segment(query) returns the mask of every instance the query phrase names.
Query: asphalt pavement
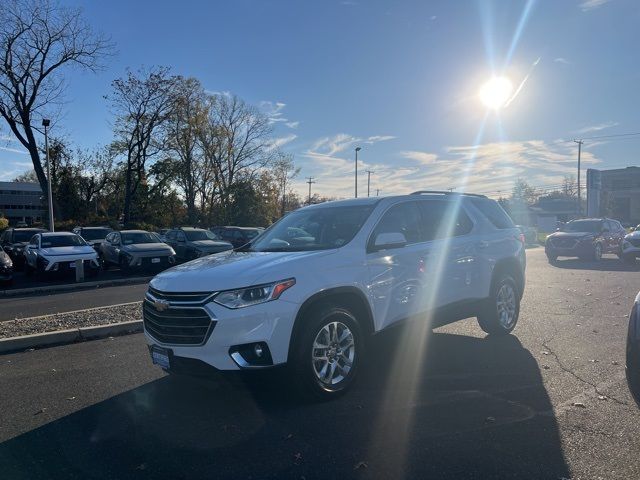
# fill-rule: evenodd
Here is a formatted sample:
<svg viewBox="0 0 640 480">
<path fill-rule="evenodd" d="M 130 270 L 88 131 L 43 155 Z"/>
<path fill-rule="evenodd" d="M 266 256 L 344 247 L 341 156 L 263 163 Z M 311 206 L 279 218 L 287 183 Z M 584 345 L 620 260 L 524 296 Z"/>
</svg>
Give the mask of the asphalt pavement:
<svg viewBox="0 0 640 480">
<path fill-rule="evenodd" d="M 369 349 L 369 360 L 353 390 L 336 401 L 304 404 L 291 395 L 285 370 L 249 376 L 217 375 L 202 380 L 165 375 L 151 364 L 142 334 L 0 356 L 0 443 L 0 470 L 5 478 L 123 479 L 128 478 L 446 478 L 619 479 L 640 478 L 640 413 L 628 393 L 624 379 L 624 343 L 629 310 L 638 288 L 638 268 L 626 266 L 613 257 L 594 264 L 568 260 L 549 266 L 541 248 L 528 250 L 527 286 L 519 323 L 512 336 L 496 339 L 486 338 L 472 318 L 420 336 L 418 326 L 396 329 L 376 337 Z"/>
<path fill-rule="evenodd" d="M 68 312 L 82 309 L 114 305 L 142 300 L 148 287 L 148 283 L 131 285 L 111 286 L 73 291 L 15 297 L 0 298 L 0 321 L 12 320 L 18 318 L 25 318 L 56 313 Z"/>
</svg>

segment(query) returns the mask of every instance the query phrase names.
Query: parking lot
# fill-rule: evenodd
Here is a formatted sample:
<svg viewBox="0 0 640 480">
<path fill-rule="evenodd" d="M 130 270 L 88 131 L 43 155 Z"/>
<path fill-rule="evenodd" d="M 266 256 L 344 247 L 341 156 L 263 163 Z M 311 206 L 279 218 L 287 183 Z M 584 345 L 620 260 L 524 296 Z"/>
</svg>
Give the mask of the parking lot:
<svg viewBox="0 0 640 480">
<path fill-rule="evenodd" d="M 409 327 L 380 334 L 370 346 L 370 362 L 353 390 L 334 402 L 316 404 L 300 403 L 290 396 L 283 371 L 246 377 L 225 375 L 207 379 L 174 378 L 152 366 L 141 334 L 0 356 L 2 423 L 0 427 L 0 469 L 7 478 L 547 478 L 639 478 L 640 415 L 627 390 L 624 374 L 624 343 L 629 310 L 638 289 L 637 269 L 608 256 L 597 264 L 565 260 L 549 266 L 541 248 L 528 249 L 527 285 L 519 324 L 511 337 L 488 339 L 471 319 L 440 329 L 427 338 L 417 338 Z"/>
</svg>

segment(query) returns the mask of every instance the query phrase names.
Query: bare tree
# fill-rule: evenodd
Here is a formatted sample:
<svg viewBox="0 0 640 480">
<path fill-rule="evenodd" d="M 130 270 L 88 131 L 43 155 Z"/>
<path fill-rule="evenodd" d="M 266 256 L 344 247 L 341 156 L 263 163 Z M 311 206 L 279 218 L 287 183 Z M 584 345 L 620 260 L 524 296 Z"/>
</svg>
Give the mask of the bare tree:
<svg viewBox="0 0 640 480">
<path fill-rule="evenodd" d="M 147 71 L 142 70 L 136 73 L 128 72 L 126 77 L 117 79 L 112 82 L 113 93 L 108 98 L 116 115 L 115 128 L 116 139 L 113 144 L 114 150 L 124 156 L 125 180 L 123 219 L 125 223 L 130 222 L 132 202 L 141 184 L 146 183 L 146 167 L 148 162 L 166 149 L 166 127 L 174 108 L 174 89 L 179 78 L 169 75 L 169 69 L 165 67 L 157 67 Z"/>
<path fill-rule="evenodd" d="M 79 9 L 60 6 L 52 0 L 4 0 L 0 12 L 0 115 L 7 123 L 14 136 L 29 152 L 37 179 L 45 195 L 47 194 L 47 183 L 40 157 L 36 133 L 44 115 L 61 102 L 65 84 L 61 73 L 64 68 L 74 66 L 94 71 L 100 67 L 101 60 L 112 51 L 112 45 L 107 38 L 95 33 L 84 21 Z"/>
<path fill-rule="evenodd" d="M 281 190 L 281 217 L 286 213 L 287 193 L 287 189 L 288 183 L 298 175 L 300 171 L 300 167 L 296 168 L 293 159 L 292 155 L 280 153 L 273 163 L 272 169 L 275 180 Z"/>
<path fill-rule="evenodd" d="M 199 136 L 207 117 L 207 110 L 204 100 L 204 91 L 198 79 L 179 77 L 175 88 L 173 114 L 168 123 L 168 142 L 171 152 L 177 156 L 175 168 L 175 181 L 183 191 L 187 210 L 188 223 L 193 224 L 196 219 L 196 195 L 198 191 L 202 174 Z"/>
<path fill-rule="evenodd" d="M 211 172 L 213 179 L 204 179 L 210 186 L 210 205 L 214 197 L 218 200 L 224 214 L 228 216 L 232 204 L 233 188 L 237 180 L 250 181 L 259 170 L 267 165 L 275 157 L 271 138 L 272 128 L 268 118 L 263 114 L 236 96 L 216 95 L 209 97 L 207 121 L 201 133 L 200 138 L 206 169 Z"/>
</svg>

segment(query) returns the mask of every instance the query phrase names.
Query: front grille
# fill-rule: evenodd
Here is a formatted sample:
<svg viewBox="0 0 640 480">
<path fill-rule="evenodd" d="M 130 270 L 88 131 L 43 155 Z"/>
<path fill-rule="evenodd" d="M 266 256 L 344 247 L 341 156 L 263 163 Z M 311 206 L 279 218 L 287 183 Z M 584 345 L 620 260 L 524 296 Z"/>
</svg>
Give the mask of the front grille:
<svg viewBox="0 0 640 480">
<path fill-rule="evenodd" d="M 559 248 L 572 248 L 576 245 L 577 241 L 573 239 L 567 238 L 557 238 L 552 240 L 552 245 Z"/>
<path fill-rule="evenodd" d="M 205 343 L 215 325 L 206 311 L 201 307 L 170 306 L 162 311 L 156 309 L 152 301 L 147 298 L 143 304 L 143 321 L 146 331 L 154 338 L 163 344 L 180 345 L 200 345 Z"/>
<path fill-rule="evenodd" d="M 148 293 L 154 298 L 168 301 L 172 303 L 178 303 L 182 304 L 186 302 L 196 305 L 202 304 L 214 294 L 211 292 L 161 292 L 151 287 L 149 287 Z"/>
</svg>

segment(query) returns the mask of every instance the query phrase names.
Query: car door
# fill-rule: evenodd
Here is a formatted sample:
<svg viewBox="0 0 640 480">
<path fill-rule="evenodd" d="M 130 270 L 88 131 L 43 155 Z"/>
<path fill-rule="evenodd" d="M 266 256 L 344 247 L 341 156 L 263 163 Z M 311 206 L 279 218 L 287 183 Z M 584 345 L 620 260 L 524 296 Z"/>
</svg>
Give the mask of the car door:
<svg viewBox="0 0 640 480">
<path fill-rule="evenodd" d="M 183 260 L 188 259 L 188 248 L 186 236 L 183 231 L 175 231 L 175 245 L 174 249 L 176 252 L 177 257 Z"/>
<path fill-rule="evenodd" d="M 106 261 L 110 263 L 118 264 L 119 262 L 118 254 L 117 249 L 120 242 L 120 232 L 113 232 L 108 240 L 108 241 L 103 244 L 104 248 L 104 256 Z"/>
<path fill-rule="evenodd" d="M 421 301 L 424 297 L 425 283 L 428 279 L 424 271 L 425 259 L 428 255 L 428 245 L 422 240 L 422 219 L 416 200 L 393 205 L 386 210 L 370 235 L 367 246 L 366 261 L 369 272 L 368 290 L 370 295 L 377 329 L 384 328 L 398 321 L 412 317 L 425 309 Z M 405 242 L 385 248 L 376 247 L 376 239 L 382 238 L 382 234 L 403 235 Z"/>
<path fill-rule="evenodd" d="M 36 233 L 31 239 L 24 252 L 26 262 L 30 267 L 35 268 L 37 265 L 37 257 L 38 253 L 37 252 L 39 248 L 39 241 L 40 235 Z"/>
<path fill-rule="evenodd" d="M 476 246 L 471 235 L 474 224 L 460 201 L 447 201 L 430 199 L 418 202 L 422 214 L 425 239 L 430 242 L 429 249 L 429 254 L 425 262 L 425 272 L 430 278 L 431 283 L 428 302 L 429 306 L 436 309 L 456 304 L 475 297 L 479 276 L 476 268 Z"/>
</svg>

